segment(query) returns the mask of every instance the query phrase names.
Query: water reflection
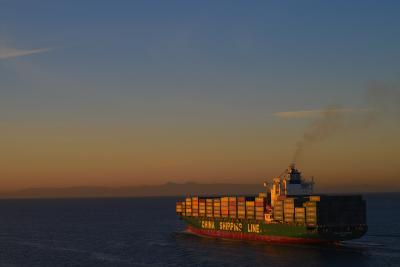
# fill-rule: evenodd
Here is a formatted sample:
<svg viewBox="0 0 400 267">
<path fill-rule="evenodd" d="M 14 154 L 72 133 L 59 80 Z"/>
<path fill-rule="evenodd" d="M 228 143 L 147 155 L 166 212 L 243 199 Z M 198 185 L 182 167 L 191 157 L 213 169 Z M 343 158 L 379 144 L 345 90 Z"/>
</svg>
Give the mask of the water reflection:
<svg viewBox="0 0 400 267">
<path fill-rule="evenodd" d="M 177 244 L 177 249 L 188 253 L 189 257 L 198 259 L 198 261 L 211 266 L 217 263 L 228 265 L 233 262 L 239 266 L 253 266 L 257 265 L 262 266 L 335 266 L 367 266 L 372 264 L 369 254 L 369 248 L 364 246 L 332 245 L 314 245 L 272 244 L 250 241 L 223 240 L 214 238 L 200 237 L 184 232 L 174 233 L 174 238 Z"/>
</svg>

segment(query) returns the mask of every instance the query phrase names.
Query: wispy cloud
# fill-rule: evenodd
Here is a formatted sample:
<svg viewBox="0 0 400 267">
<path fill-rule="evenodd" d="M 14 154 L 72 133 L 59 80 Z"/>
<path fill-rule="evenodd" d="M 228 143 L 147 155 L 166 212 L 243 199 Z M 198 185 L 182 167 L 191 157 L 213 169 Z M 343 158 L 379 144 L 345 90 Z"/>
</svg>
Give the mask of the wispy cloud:
<svg viewBox="0 0 400 267">
<path fill-rule="evenodd" d="M 36 54 L 46 52 L 52 49 L 48 48 L 34 49 L 27 50 L 23 49 L 19 49 L 0 45 L 0 60 L 3 59 L 7 59 L 14 58 Z"/>
<path fill-rule="evenodd" d="M 272 114 L 275 116 L 285 118 L 317 118 L 323 116 L 326 111 L 325 109 L 320 109 L 322 110 L 306 110 L 290 111 L 278 112 Z M 330 112 L 333 113 L 339 114 L 346 113 L 361 113 L 369 111 L 369 109 L 363 109 L 343 108 L 333 108 L 335 109 L 330 109 Z"/>
</svg>

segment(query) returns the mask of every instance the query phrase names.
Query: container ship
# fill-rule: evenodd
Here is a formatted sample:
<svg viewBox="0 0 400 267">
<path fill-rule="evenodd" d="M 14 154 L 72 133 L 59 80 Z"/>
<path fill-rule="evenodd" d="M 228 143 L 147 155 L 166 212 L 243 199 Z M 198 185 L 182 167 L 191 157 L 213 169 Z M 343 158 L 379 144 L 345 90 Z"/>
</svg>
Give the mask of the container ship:
<svg viewBox="0 0 400 267">
<path fill-rule="evenodd" d="M 218 238 L 288 243 L 336 243 L 342 241 L 360 238 L 367 232 L 366 215 L 366 204 L 361 195 L 317 195 L 313 193 L 314 185 L 313 179 L 306 181 L 296 167 L 292 165 L 278 177 L 274 178 L 270 184 L 264 182 L 265 192 L 251 196 L 232 196 L 214 197 L 188 196 L 182 201 L 176 202 L 176 213 L 187 225 L 187 231 L 194 234 Z"/>
</svg>

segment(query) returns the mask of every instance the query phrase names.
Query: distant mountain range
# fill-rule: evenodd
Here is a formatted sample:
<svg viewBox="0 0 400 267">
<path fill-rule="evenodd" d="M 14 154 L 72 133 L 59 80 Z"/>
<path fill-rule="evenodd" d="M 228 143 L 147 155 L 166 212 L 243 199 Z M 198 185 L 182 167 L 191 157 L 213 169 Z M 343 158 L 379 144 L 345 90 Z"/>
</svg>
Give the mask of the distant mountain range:
<svg viewBox="0 0 400 267">
<path fill-rule="evenodd" d="M 175 183 L 169 182 L 161 185 L 152 185 L 116 187 L 90 187 L 92 186 L 56 188 L 51 187 L 35 188 L 30 188 L 13 192 L 0 192 L 0 198 L 70 198 L 103 197 L 133 197 L 156 196 L 174 196 L 197 195 L 206 195 L 210 196 L 215 195 L 235 195 L 256 194 L 263 191 L 262 185 L 256 184 L 226 184 L 222 183 L 208 184 L 201 184 L 192 182 L 184 183 Z"/>
<path fill-rule="evenodd" d="M 169 182 L 161 185 L 126 186 L 122 187 L 94 187 L 88 186 L 56 188 L 52 187 L 34 188 L 30 188 L 18 191 L 10 192 L 0 192 L 0 198 L 83 198 L 106 197 L 144 197 L 167 196 L 174 196 L 197 195 L 207 196 L 228 195 L 253 195 L 266 190 L 259 184 L 234 184 L 222 183 L 204 184 L 192 182 L 182 183 L 177 183 Z M 388 188 L 366 185 L 360 186 L 340 186 L 320 188 L 316 193 L 329 193 L 340 194 L 365 192 L 399 192 L 399 188 L 393 188 L 389 191 Z"/>
</svg>

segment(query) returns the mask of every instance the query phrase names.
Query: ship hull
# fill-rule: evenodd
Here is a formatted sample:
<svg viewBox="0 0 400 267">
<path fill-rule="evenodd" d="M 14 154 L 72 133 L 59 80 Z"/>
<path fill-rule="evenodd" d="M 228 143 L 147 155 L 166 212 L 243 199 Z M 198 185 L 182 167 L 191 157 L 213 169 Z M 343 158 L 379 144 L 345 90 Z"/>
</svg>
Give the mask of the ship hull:
<svg viewBox="0 0 400 267">
<path fill-rule="evenodd" d="M 219 238 L 223 239 L 244 240 L 265 242 L 272 243 L 310 244 L 333 243 L 333 241 L 329 241 L 325 240 L 310 238 L 300 238 L 280 236 L 263 235 L 257 234 L 244 233 L 240 232 L 241 233 L 227 231 L 213 230 L 206 230 L 197 228 L 190 226 L 187 227 L 187 232 L 197 235 L 207 237 Z"/>
<path fill-rule="evenodd" d="M 367 228 L 360 228 L 359 230 L 347 231 L 344 235 L 341 231 L 338 235 L 326 234 L 328 229 L 324 228 L 322 232 L 317 226 L 313 227 L 308 227 L 304 225 L 294 225 L 282 223 L 274 223 L 268 224 L 263 222 L 251 220 L 227 219 L 206 218 L 196 217 L 190 217 L 182 216 L 181 218 L 187 223 L 187 232 L 198 235 L 203 236 L 226 239 L 257 241 L 275 243 L 288 243 L 307 244 L 336 243 L 343 240 L 348 240 L 358 238 L 364 234 Z"/>
</svg>

